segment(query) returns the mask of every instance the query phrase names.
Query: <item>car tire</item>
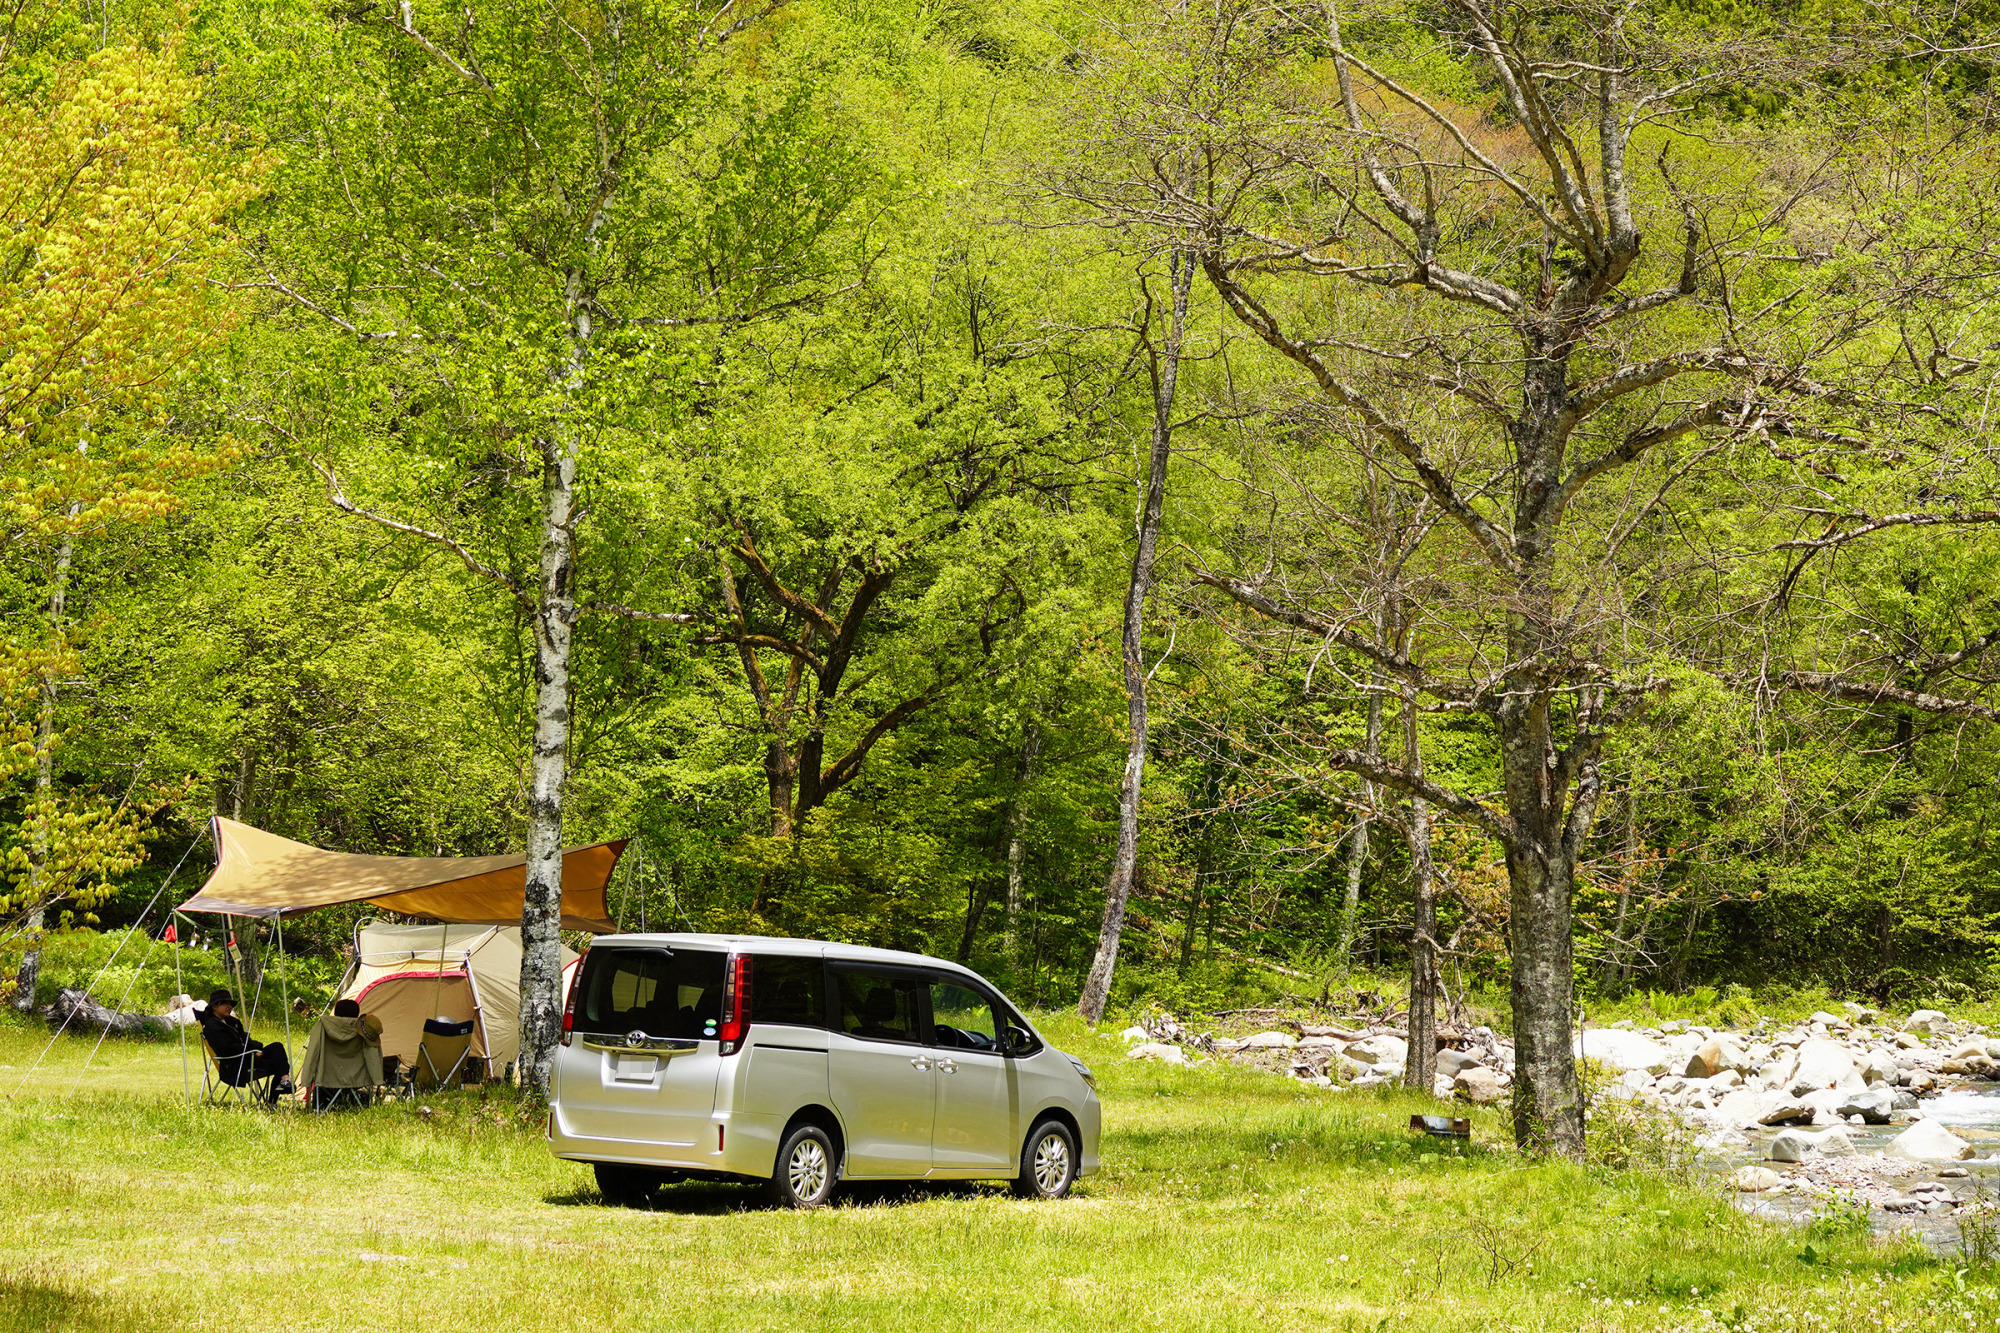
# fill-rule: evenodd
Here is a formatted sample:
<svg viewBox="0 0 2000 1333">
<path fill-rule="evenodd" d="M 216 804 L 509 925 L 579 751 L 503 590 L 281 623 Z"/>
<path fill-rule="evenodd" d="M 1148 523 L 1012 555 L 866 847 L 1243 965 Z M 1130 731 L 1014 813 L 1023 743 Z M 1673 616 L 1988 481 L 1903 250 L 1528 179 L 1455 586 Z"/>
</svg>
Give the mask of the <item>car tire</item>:
<svg viewBox="0 0 2000 1333">
<path fill-rule="evenodd" d="M 592 1164 L 598 1190 L 607 1205 L 623 1207 L 643 1206 L 663 1180 L 661 1172 L 623 1164 L 598 1162 Z"/>
<path fill-rule="evenodd" d="M 1068 1194 L 1077 1177 L 1078 1153 L 1075 1135 L 1066 1124 L 1056 1119 L 1046 1119 L 1037 1123 L 1026 1139 L 1019 1166 L 1019 1172 L 1012 1185 L 1014 1194 L 1024 1198 L 1060 1199 Z"/>
<path fill-rule="evenodd" d="M 801 1209 L 823 1207 L 832 1200 L 838 1185 L 839 1157 L 831 1135 L 819 1125 L 808 1123 L 795 1127 L 785 1138 L 778 1151 L 767 1190 L 771 1202 L 777 1206 Z"/>
</svg>

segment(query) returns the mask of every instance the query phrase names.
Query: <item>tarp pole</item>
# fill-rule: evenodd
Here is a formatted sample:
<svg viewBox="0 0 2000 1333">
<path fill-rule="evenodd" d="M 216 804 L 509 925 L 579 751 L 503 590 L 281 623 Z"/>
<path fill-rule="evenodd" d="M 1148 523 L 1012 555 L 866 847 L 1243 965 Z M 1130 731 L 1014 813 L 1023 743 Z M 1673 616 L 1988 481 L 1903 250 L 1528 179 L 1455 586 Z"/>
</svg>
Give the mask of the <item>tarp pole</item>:
<svg viewBox="0 0 2000 1333">
<path fill-rule="evenodd" d="M 184 1089 L 184 1104 L 192 1105 L 193 1100 L 187 1050 L 187 1022 L 178 1022 L 176 1026 L 179 1037 Z M 176 980 L 175 991 L 176 996 L 185 993 L 180 954 L 181 946 L 177 940 L 172 946 L 175 965 Z M 171 910 L 168 917 L 169 929 L 173 926 L 174 914 Z M 191 1017 L 193 1012 L 191 1006 L 186 1013 Z"/>
<path fill-rule="evenodd" d="M 277 918 L 276 931 L 276 946 L 279 956 L 281 988 L 281 1002 L 284 1008 L 284 1016 L 287 1054 L 288 1059 L 293 1048 L 293 1039 L 289 1021 L 291 1012 L 288 988 L 288 965 L 285 961 L 285 954 L 282 930 L 282 914 Z"/>
</svg>

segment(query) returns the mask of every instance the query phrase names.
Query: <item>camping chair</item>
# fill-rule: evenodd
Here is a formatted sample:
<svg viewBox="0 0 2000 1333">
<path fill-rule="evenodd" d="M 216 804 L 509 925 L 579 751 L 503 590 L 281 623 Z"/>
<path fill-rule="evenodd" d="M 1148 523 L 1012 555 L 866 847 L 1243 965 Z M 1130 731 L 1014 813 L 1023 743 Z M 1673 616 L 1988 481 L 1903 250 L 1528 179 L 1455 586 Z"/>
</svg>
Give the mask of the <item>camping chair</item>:
<svg viewBox="0 0 2000 1333">
<path fill-rule="evenodd" d="M 460 1079 L 469 1052 L 474 1025 L 472 1021 L 457 1022 L 433 1018 L 426 1021 L 416 1060 L 411 1071 L 411 1085 L 417 1091 L 443 1091 Z"/>
<path fill-rule="evenodd" d="M 274 1076 L 254 1074 L 254 1061 L 238 1056 L 239 1063 L 248 1065 L 250 1076 L 241 1084 L 230 1083 L 223 1077 L 221 1057 L 216 1055 L 204 1034 L 200 1040 L 204 1061 L 204 1077 L 201 1099 L 203 1106 L 227 1106 L 232 1101 L 247 1109 L 272 1109 L 274 1104 L 270 1096 Z"/>
</svg>

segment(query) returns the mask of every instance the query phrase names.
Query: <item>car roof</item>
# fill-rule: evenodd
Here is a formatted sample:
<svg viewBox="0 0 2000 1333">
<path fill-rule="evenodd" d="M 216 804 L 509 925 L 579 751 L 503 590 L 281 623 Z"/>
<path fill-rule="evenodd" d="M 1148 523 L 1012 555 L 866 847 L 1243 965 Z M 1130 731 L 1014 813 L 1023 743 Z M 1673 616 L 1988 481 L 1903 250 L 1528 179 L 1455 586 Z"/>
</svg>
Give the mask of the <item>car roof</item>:
<svg viewBox="0 0 2000 1333">
<path fill-rule="evenodd" d="M 655 946 L 745 950 L 778 955 L 821 956 L 836 960 L 937 968 L 977 976 L 961 964 L 911 952 L 809 939 L 739 934 L 676 933 L 623 933 L 597 936 L 591 942 L 592 946 Z"/>
</svg>

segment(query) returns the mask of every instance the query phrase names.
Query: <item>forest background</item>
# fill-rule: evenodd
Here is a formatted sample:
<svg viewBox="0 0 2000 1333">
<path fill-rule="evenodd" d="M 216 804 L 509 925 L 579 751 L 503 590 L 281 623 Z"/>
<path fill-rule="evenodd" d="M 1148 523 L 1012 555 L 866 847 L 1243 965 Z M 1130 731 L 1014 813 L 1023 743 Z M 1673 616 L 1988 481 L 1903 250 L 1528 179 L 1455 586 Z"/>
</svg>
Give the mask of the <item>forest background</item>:
<svg viewBox="0 0 2000 1333">
<path fill-rule="evenodd" d="M 1233 103 L 1240 128 L 1334 105 L 1316 10 L 810 0 L 770 7 L 16 4 L 4 23 L 0 393 L 7 411 L 2 685 L 10 725 L 1 809 L 15 955 L 48 928 L 93 934 L 130 924 L 184 859 L 173 897 L 192 890 L 211 812 L 309 843 L 384 854 L 486 854 L 523 848 L 536 795 L 535 721 L 560 710 L 565 842 L 632 836 L 611 900 L 622 925 L 768 931 L 921 949 L 990 974 L 1025 1004 L 1073 1004 L 1097 951 L 1129 736 L 1120 603 L 1128 594 L 1181 226 L 1102 207 L 1105 160 L 1139 144 L 1179 60 L 1218 22 L 1290 61 Z M 1996 134 L 1978 6 L 1891 13 L 1863 5 L 1530 6 L 1497 10 L 1524 44 L 1567 42 L 1614 10 L 1660 44 L 1717 34 L 1799 52 L 1793 64 L 1731 63 L 1712 40 L 1695 55 L 1710 71 L 1650 127 L 1635 188 L 1653 275 L 1775 369 L 1747 376 L 1819 413 L 1715 413 L 1633 462 L 1597 521 L 1619 554 L 1567 575 L 1589 605 L 1588 650 L 1645 682 L 1604 738 L 1573 919 L 1576 980 L 1584 997 L 1797 985 L 1890 1002 L 1952 1003 L 2000 986 L 1990 188 Z M 1478 710 L 1401 688 L 1382 653 L 1491 654 L 1484 615 L 1505 603 L 1463 548 L 1427 544 L 1421 471 L 1370 445 L 1363 414 L 1309 393 L 1207 277 L 1185 288 L 1156 583 L 1142 623 L 1150 724 L 1130 902 L 1111 1002 L 1179 1010 L 1355 985 L 1349 969 L 1404 970 L 1418 908 L 1409 834 L 1417 815 L 1343 756 L 1394 752 L 1455 792 L 1505 786 L 1500 742 Z M 1480 818 L 1429 810 L 1437 938 L 1448 995 L 1506 990 L 1507 851 Z M 1350 16 L 1348 39 L 1375 67 L 1474 129 L 1474 149 L 1531 155 L 1475 52 L 1436 37 L 1451 6 L 1385 6 Z M 1478 330 L 1382 285 L 1382 301 L 1326 293 L 1337 259 L 1292 251 L 1259 272 L 1264 300 L 1333 329 L 1326 357 L 1479 348 Z M 1474 413 L 1384 382 L 1485 512 L 1502 504 Z M 545 459 L 569 459 L 566 679 L 538 679 L 538 619 L 548 610 Z M 1451 205 L 1453 238 L 1532 278 L 1572 263 L 1553 240 L 1522 250 L 1466 186 Z M 1253 172 L 1255 196 L 1299 236 L 1324 180 Z M 311 968 L 334 970 L 352 915 L 316 912 L 285 931 Z M 663 56 L 638 72 L 577 65 L 618 28 Z M 538 126 L 550 172 L 514 171 L 506 125 Z M 1673 421 L 1693 400 L 1658 390 L 1619 429 Z M 616 182 L 617 226 L 565 210 Z M 1260 613 L 1245 587 L 1318 608 L 1292 620 Z M 1485 375 L 1502 362 L 1463 350 L 1456 364 Z"/>
</svg>

